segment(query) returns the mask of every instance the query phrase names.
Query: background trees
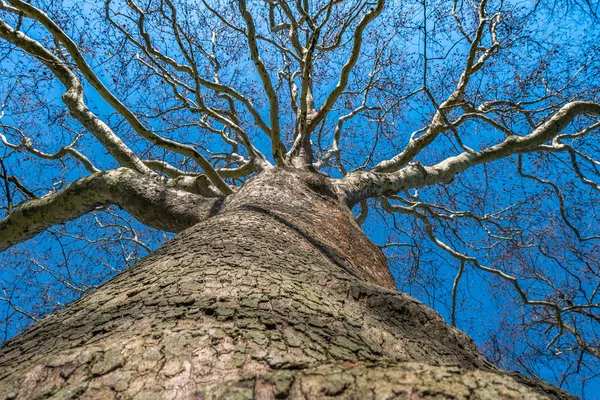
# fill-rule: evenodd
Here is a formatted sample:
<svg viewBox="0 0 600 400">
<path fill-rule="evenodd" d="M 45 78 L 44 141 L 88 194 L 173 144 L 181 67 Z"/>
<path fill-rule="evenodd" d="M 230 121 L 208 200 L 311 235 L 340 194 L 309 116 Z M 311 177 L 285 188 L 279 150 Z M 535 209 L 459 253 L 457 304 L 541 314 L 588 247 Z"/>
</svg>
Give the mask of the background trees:
<svg viewBox="0 0 600 400">
<path fill-rule="evenodd" d="M 21 203 L 53 194 L 79 178 L 121 166 L 146 174 L 159 173 L 167 186 L 212 198 L 226 193 L 272 164 L 312 165 L 353 189 L 357 218 L 388 254 L 400 290 L 409 292 L 437 309 L 451 322 L 474 336 L 489 358 L 508 368 L 522 368 L 586 396 L 598 370 L 599 238 L 596 205 L 598 197 L 598 31 L 592 3 L 559 11 L 537 3 L 500 2 L 302 1 L 196 1 L 108 1 L 97 4 L 41 1 L 32 5 L 18 0 L 1 2 L 1 164 L 5 216 Z M 146 228 L 117 207 L 101 206 L 77 220 L 48 228 L 42 235 L 5 251 L 1 268 L 4 338 L 87 291 L 140 258 L 171 234 Z"/>
</svg>

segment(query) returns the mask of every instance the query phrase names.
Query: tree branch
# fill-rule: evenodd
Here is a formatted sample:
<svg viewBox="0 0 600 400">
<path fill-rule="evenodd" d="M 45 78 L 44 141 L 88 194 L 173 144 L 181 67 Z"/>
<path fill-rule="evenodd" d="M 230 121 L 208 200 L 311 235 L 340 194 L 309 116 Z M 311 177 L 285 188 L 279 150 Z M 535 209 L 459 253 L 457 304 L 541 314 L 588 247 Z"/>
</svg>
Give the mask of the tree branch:
<svg viewBox="0 0 600 400">
<path fill-rule="evenodd" d="M 233 193 L 231 189 L 220 177 L 210 164 L 194 147 L 164 138 L 147 129 L 137 116 L 106 87 L 92 70 L 75 44 L 43 11 L 31 5 L 18 0 L 7 0 L 14 6 L 30 17 L 38 21 L 58 40 L 62 43 L 85 78 L 98 92 L 130 125 L 139 135 L 154 144 L 164 148 L 189 157 L 199 164 L 214 185 L 225 195 Z M 151 173 L 138 159 L 140 166 L 146 169 L 145 173 Z M 78 97 L 83 96 L 79 92 Z M 24 37 L 22 33 L 18 33 Z"/>
<path fill-rule="evenodd" d="M 342 68 L 338 81 L 335 87 L 329 95 L 322 106 L 317 113 L 311 120 L 307 130 L 310 132 L 325 118 L 330 111 L 337 100 L 343 92 L 347 85 L 350 74 L 357 62 L 359 57 L 362 44 L 364 31 L 371 22 L 382 12 L 385 2 L 384 0 L 378 0 L 376 6 L 368 11 L 358 24 L 353 36 L 353 42 L 350 56 Z"/>
<path fill-rule="evenodd" d="M 215 199 L 208 199 L 184 191 L 166 187 L 153 179 L 127 168 L 118 169 L 96 173 L 73 182 L 60 191 L 20 205 L 13 210 L 10 214 L 0 221 L 0 252 L 11 246 L 29 239 L 35 236 L 51 226 L 69 221 L 96 209 L 112 204 L 118 205 L 142 223 L 151 227 L 171 232 L 178 232 L 191 226 L 210 216 L 223 198 Z"/>
<path fill-rule="evenodd" d="M 270 128 L 270 134 L 272 145 L 272 150 L 274 159 L 277 165 L 283 165 L 283 148 L 280 137 L 279 110 L 279 103 L 277 94 L 272 84 L 271 79 L 265 66 L 263 61 L 260 56 L 256 39 L 256 31 L 253 18 L 247 9 L 245 0 L 238 0 L 238 5 L 243 19 L 244 19 L 247 29 L 246 35 L 249 49 L 252 60 L 260 77 L 269 102 Z"/>
<path fill-rule="evenodd" d="M 427 57 L 425 57 L 423 89 L 430 99 L 436 110 L 431 122 L 425 129 L 423 134 L 415 139 L 414 134 L 404 150 L 390 159 L 381 162 L 373 168 L 373 172 L 387 173 L 396 171 L 414 159 L 419 152 L 430 144 L 442 133 L 450 129 L 454 130 L 454 125 L 448 122 L 447 114 L 464 100 L 467 87 L 473 75 L 480 71 L 488 59 L 490 59 L 501 46 L 497 38 L 496 32 L 500 19 L 500 14 L 496 14 L 490 18 L 486 17 L 485 9 L 487 4 L 487 0 L 483 0 L 478 7 L 479 20 L 473 41 L 467 36 L 470 46 L 466 59 L 464 68 L 455 88 L 447 99 L 437 105 L 427 86 Z M 488 29 L 492 39 L 492 44 L 488 48 L 480 46 L 484 38 L 485 28 L 489 25 Z M 460 141 L 458 134 L 454 131 L 456 138 Z"/>
<path fill-rule="evenodd" d="M 0 19 L 0 37 L 20 48 L 35 57 L 49 68 L 65 87 L 67 90 L 62 97 L 63 101 L 69 109 L 73 117 L 89 130 L 117 161 L 120 165 L 131 168 L 140 172 L 151 174 L 151 172 L 112 130 L 110 127 L 89 110 L 83 99 L 83 89 L 81 83 L 75 74 L 57 57 L 35 40 L 12 28 Z"/>
<path fill-rule="evenodd" d="M 539 146 L 559 135 L 564 128 L 577 116 L 585 114 L 600 115 L 600 103 L 578 101 L 566 104 L 545 123 L 541 125 L 528 135 L 524 136 L 513 135 L 496 145 L 480 151 L 468 151 L 447 159 L 433 166 L 424 166 L 419 163 L 412 163 L 394 173 L 360 172 L 351 173 L 342 179 L 336 181 L 336 186 L 346 195 L 346 203 L 350 206 L 368 198 L 392 195 L 410 188 L 418 188 L 442 182 L 451 182 L 456 175 L 476 165 L 490 162 L 516 154 L 534 151 Z"/>
<path fill-rule="evenodd" d="M 101 171 L 94 166 L 92 162 L 84 155 L 73 147 L 77 141 L 78 137 L 70 144 L 66 146 L 62 146 L 56 153 L 46 153 L 35 148 L 32 143 L 31 139 L 24 134 L 20 129 L 0 123 L 0 128 L 15 131 L 20 135 L 22 139 L 21 143 L 17 145 L 10 143 L 4 135 L 0 132 L 0 141 L 6 146 L 14 150 L 18 150 L 23 147 L 25 149 L 31 154 L 42 159 L 53 160 L 58 160 L 63 158 L 64 156 L 69 155 L 81 163 L 89 173 L 93 173 Z"/>
</svg>

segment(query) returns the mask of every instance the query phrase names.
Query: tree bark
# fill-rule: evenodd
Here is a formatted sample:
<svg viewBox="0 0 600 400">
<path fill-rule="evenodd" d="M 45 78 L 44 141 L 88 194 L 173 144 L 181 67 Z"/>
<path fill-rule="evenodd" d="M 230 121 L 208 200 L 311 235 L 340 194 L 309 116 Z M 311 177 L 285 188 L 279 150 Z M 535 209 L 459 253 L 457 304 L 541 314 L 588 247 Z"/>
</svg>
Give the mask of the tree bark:
<svg viewBox="0 0 600 400">
<path fill-rule="evenodd" d="M 567 394 L 545 383 L 499 371 L 482 357 L 468 336 L 446 324 L 437 313 L 411 297 L 397 292 L 383 254 L 363 233 L 329 179 L 315 172 L 272 168 L 253 179 L 227 200 L 219 213 L 186 230 L 151 255 L 64 310 L 46 318 L 0 348 L 0 397 L 21 399 L 54 398 L 125 399 L 300 398 L 569 398 Z"/>
</svg>

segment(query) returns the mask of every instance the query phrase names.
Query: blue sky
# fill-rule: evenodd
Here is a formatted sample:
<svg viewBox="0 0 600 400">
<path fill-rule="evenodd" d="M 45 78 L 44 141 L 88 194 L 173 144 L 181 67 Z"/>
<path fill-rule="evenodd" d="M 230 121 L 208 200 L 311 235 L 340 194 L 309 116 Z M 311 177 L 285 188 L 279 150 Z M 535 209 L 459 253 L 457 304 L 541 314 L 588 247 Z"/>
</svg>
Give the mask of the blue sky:
<svg viewBox="0 0 600 400">
<path fill-rule="evenodd" d="M 593 290 L 598 278 L 586 273 L 587 263 L 593 263 L 600 252 L 595 242 L 578 243 L 560 216 L 558 201 L 550 186 L 519 176 L 516 157 L 472 169 L 448 184 L 419 190 L 419 200 L 457 211 L 499 215 L 496 226 L 478 224 L 469 218 L 436 221 L 436 233 L 455 248 L 481 258 L 482 262 L 515 274 L 535 299 L 552 296 L 552 290 L 534 275 L 548 277 L 563 289 L 578 286 L 572 295 L 580 301 Z M 0 282 L 15 303 L 34 313 L 45 314 L 79 296 L 80 291 L 56 283 L 60 280 L 79 288 L 98 284 L 147 252 L 133 242 L 134 232 L 153 249 L 170 236 L 146 229 L 116 208 L 111 214 L 100 212 L 57 227 L 2 254 Z M 538 104 L 546 106 L 570 99 L 598 100 L 598 27 L 588 14 L 543 12 L 527 17 L 531 2 L 505 2 L 507 17 L 501 35 L 521 38 L 499 53 L 485 69 L 472 78 L 467 97 L 473 103 L 508 98 L 535 99 L 570 82 L 570 86 L 560 96 Z M 393 2 L 368 32 L 363 52 L 350 83 L 359 89 L 373 69 L 373 57 L 379 53 L 386 64 L 377 72 L 378 87 L 369 98 L 369 104 L 383 107 L 423 86 L 424 26 L 428 33 L 428 85 L 437 102 L 442 101 L 456 85 L 468 46 L 449 15 L 449 2 L 428 2 L 424 22 L 422 3 Z M 55 151 L 82 133 L 77 145 L 100 169 L 116 168 L 116 163 L 79 124 L 68 117 L 60 100 L 63 87 L 27 55 L 5 46 L 0 78 L 0 94 L 8 100 L 2 123 L 21 127 L 44 151 Z M 97 75 L 127 104 L 140 113 L 150 113 L 173 104 L 170 88 L 134 61 L 134 50 L 116 40 L 119 35 L 101 22 L 92 3 L 43 3 L 80 45 Z M 450 320 L 452 285 L 460 263 L 429 242 L 419 221 L 409 215 L 386 216 L 374 200 L 364 228 L 375 243 L 401 242 L 408 245 L 384 248 L 400 290 L 409 292 Z M 526 354 L 536 347 L 542 350 L 554 331 L 535 327 L 521 332 L 516 327 L 537 321 L 529 307 L 520 306 L 518 297 L 506 283 L 467 264 L 457 292 L 457 326 L 470 334 L 486 353 L 499 342 L 507 353 Z M 361 166 L 372 151 L 368 168 L 402 150 L 411 133 L 427 124 L 436 108 L 422 92 L 391 108 L 384 121 L 374 121 L 375 113 L 364 113 L 346 122 L 341 142 L 344 165 L 348 171 Z M 544 155 L 523 158 L 523 171 L 554 182 L 567 196 L 567 213 L 575 228 L 598 233 L 597 193 L 574 178 L 566 156 Z M 41 163 L 24 152 L 2 149 L 6 167 L 40 196 L 88 173 L 73 161 Z M 268 119 L 267 105 L 257 75 L 239 38 L 223 29 L 218 37 L 217 55 L 223 60 L 220 78 L 252 98 L 264 119 Z M 198 168 L 139 139 L 88 84 L 85 97 L 91 108 L 106 121 L 124 141 L 145 158 L 163 159 L 193 171 Z M 315 61 L 316 97 L 317 106 L 336 83 L 336 72 L 348 56 L 348 47 Z M 227 150 L 216 135 L 188 126 L 163 133 L 182 141 L 196 144 L 205 156 Z M 503 135 L 480 121 L 460 126 L 463 143 L 476 149 L 501 141 Z M 527 368 L 558 385 L 555 374 L 572 369 L 573 355 L 563 348 L 563 357 L 541 356 Z M 424 164 L 432 164 L 460 151 L 451 133 L 440 137 L 417 158 Z M 565 388 L 588 399 L 600 392 L 600 382 L 593 371 L 580 370 Z M 327 151 L 337 118 L 361 103 L 362 95 L 343 96 L 323 127 L 322 144 Z M 144 119 L 153 129 L 164 130 L 179 122 L 193 122 L 197 116 L 188 112 L 172 112 L 163 119 Z M 246 114 L 241 114 L 256 147 L 267 155 L 271 146 Z M 283 63 L 281 56 L 265 45 L 261 49 L 273 80 L 277 80 L 276 69 Z M 194 28 L 200 44 L 210 47 L 209 29 L 219 24 L 211 19 Z M 517 133 L 526 134 L 530 128 L 524 118 L 506 114 L 506 124 Z M 21 29 L 48 46 L 52 45 L 43 29 L 26 21 Z M 282 126 L 292 127 L 293 114 L 284 106 L 289 99 L 283 87 L 280 92 Z M 22 329 L 29 321 L 15 316 L 5 320 L 9 337 Z M 158 45 L 164 52 L 176 54 L 171 36 L 154 32 Z M 595 136 L 574 143 L 583 151 L 593 154 L 598 148 Z M 514 238 L 503 242 L 485 234 L 487 228 Z M 256 17 L 258 31 L 267 34 L 266 16 Z M 580 322 L 596 341 L 598 327 Z M 185 11 L 193 23 L 202 20 L 195 9 Z M 524 369 L 505 356 L 506 368 Z M 14 309 L 2 303 L 0 315 L 9 315 Z M 559 260 L 544 255 L 545 249 L 551 249 Z M 341 176 L 335 168 L 328 169 L 331 176 Z M 83 10 L 86 18 L 70 18 Z M 467 25 L 472 15 L 465 11 L 464 20 Z M 497 9 L 497 2 L 490 2 L 490 9 Z M 15 202 L 23 201 L 17 192 Z M 211 63 L 201 64 L 208 71 Z"/>
</svg>

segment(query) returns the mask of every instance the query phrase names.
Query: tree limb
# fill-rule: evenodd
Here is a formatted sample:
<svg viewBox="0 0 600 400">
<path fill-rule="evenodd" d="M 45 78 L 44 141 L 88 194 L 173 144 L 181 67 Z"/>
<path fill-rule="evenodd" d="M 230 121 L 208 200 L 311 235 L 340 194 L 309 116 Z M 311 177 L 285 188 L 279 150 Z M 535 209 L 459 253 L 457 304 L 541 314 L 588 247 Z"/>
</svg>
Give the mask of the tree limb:
<svg viewBox="0 0 600 400">
<path fill-rule="evenodd" d="M 143 173 L 151 174 L 151 170 L 146 167 L 130 148 L 114 133 L 110 127 L 89 110 L 83 99 L 83 88 L 78 78 L 62 61 L 43 46 L 39 42 L 12 28 L 0 19 L 0 37 L 15 45 L 35 57 L 47 66 L 60 81 L 67 90 L 62 97 L 63 101 L 67 106 L 73 117 L 86 127 L 117 161 L 120 165 L 131 168 Z"/>
<path fill-rule="evenodd" d="M 380 15 L 383 9 L 385 2 L 384 0 L 378 0 L 374 8 L 372 8 L 366 13 L 358 24 L 353 35 L 353 41 L 350 56 L 342 68 L 336 85 L 327 98 L 322 106 L 311 120 L 307 130 L 310 132 L 326 117 L 339 97 L 340 97 L 347 85 L 350 74 L 357 62 L 359 57 L 362 44 L 364 31 L 371 22 Z"/>
<path fill-rule="evenodd" d="M 0 221 L 0 251 L 35 236 L 51 226 L 69 221 L 101 207 L 113 204 L 119 206 L 145 225 L 171 232 L 178 232 L 191 226 L 210 216 L 223 198 L 209 199 L 180 190 L 166 187 L 155 180 L 127 168 L 95 173 L 73 182 L 59 191 L 20 205 L 13 210 L 10 214 Z"/>
<path fill-rule="evenodd" d="M 245 22 L 247 29 L 246 35 L 249 49 L 252 60 L 260 77 L 269 102 L 269 112 L 271 125 L 270 130 L 273 156 L 277 165 L 283 165 L 282 144 L 280 140 L 279 111 L 279 103 L 277 95 L 263 61 L 260 56 L 256 39 L 256 31 L 254 21 L 251 14 L 246 8 L 246 0 L 238 0 L 240 12 Z"/>
<path fill-rule="evenodd" d="M 528 135 L 524 136 L 511 135 L 500 143 L 480 151 L 468 151 L 452 157 L 432 166 L 424 166 L 419 163 L 412 163 L 394 173 L 360 172 L 351 173 L 342 179 L 336 181 L 336 185 L 346 195 L 346 203 L 350 206 L 369 198 L 391 195 L 410 188 L 418 188 L 442 182 L 451 182 L 456 175 L 476 165 L 491 162 L 515 154 L 524 153 L 534 151 L 536 147 L 541 145 L 557 136 L 575 117 L 585 114 L 600 115 L 600 103 L 577 101 L 566 104 L 547 121 Z"/>
<path fill-rule="evenodd" d="M 467 87 L 473 75 L 480 71 L 484 65 L 495 53 L 501 46 L 496 35 L 496 31 L 500 18 L 500 14 L 496 14 L 491 18 L 486 17 L 485 9 L 487 4 L 487 0 L 483 0 L 478 7 L 479 20 L 474 39 L 470 39 L 466 34 L 470 47 L 466 59 L 465 65 L 455 88 L 445 101 L 437 105 L 427 86 L 427 65 L 424 66 L 424 76 L 423 89 L 430 99 L 436 110 L 430 124 L 425 128 L 425 132 L 420 136 L 415 138 L 413 134 L 409 143 L 402 152 L 389 159 L 381 162 L 373 168 L 373 172 L 387 173 L 396 171 L 414 159 L 419 152 L 430 144 L 442 133 L 450 129 L 454 130 L 454 125 L 449 123 L 447 116 L 449 112 L 464 100 Z M 485 29 L 487 25 L 492 38 L 492 45 L 488 48 L 480 46 L 484 38 Z M 456 138 L 461 141 L 455 131 Z"/>
<path fill-rule="evenodd" d="M 85 78 L 97 91 L 130 125 L 139 135 L 152 143 L 161 147 L 192 158 L 204 171 L 214 185 L 225 195 L 233 193 L 231 189 L 221 178 L 208 162 L 194 147 L 161 137 L 148 129 L 131 110 L 116 97 L 101 81 L 88 64 L 72 39 L 66 34 L 41 10 L 31 5 L 18 0 L 7 0 L 14 6 L 33 19 L 38 21 L 58 40 L 62 43 Z M 146 168 L 138 158 L 139 166 Z M 25 36 L 19 31 L 20 36 Z M 78 93 L 78 98 L 83 95 Z M 147 169 L 146 173 L 151 172 Z"/>
</svg>

